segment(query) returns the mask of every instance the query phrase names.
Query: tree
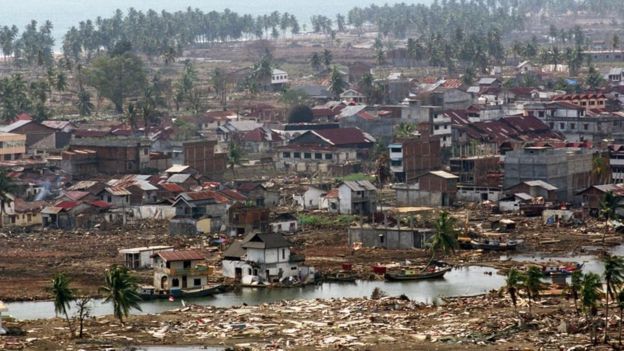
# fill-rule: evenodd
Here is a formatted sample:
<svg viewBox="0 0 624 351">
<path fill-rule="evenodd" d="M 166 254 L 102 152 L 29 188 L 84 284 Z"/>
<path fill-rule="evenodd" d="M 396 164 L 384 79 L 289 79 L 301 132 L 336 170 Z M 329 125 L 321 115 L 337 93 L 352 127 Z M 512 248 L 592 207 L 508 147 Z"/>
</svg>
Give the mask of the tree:
<svg viewBox="0 0 624 351">
<path fill-rule="evenodd" d="M 228 146 L 228 163 L 232 172 L 233 176 L 236 176 L 235 167 L 236 166 L 241 164 L 242 155 L 242 151 L 237 143 L 233 142 L 230 142 Z"/>
<path fill-rule="evenodd" d="M 112 55 L 103 55 L 95 59 L 87 73 L 88 83 L 98 91 L 99 96 L 108 98 L 115 106 L 116 113 L 123 113 L 124 109 L 124 102 L 127 97 L 139 95 L 146 85 L 146 80 L 145 65 L 141 59 L 129 51 L 125 51 L 121 48 Z"/>
<path fill-rule="evenodd" d="M 56 315 L 63 314 L 65 317 L 70 333 L 73 337 L 74 333 L 72 324 L 69 317 L 68 311 L 70 308 L 70 303 L 75 300 L 74 291 L 70 287 L 70 280 L 64 273 L 57 273 L 52 280 L 51 285 L 48 289 L 53 298 L 53 302 Z"/>
<path fill-rule="evenodd" d="M 222 106 L 225 111 L 227 102 L 227 93 L 226 89 L 227 85 L 227 78 L 226 74 L 223 70 L 219 68 L 215 68 L 212 73 L 211 78 L 211 82 L 215 91 L 216 95 L 218 96 Z"/>
<path fill-rule="evenodd" d="M 8 173 L 8 169 L 0 169 L 0 226 L 2 226 L 2 220 L 6 212 L 6 206 L 13 202 L 13 196 L 11 195 L 17 188 L 13 179 Z"/>
<path fill-rule="evenodd" d="M 608 331 L 609 309 L 609 298 L 616 299 L 617 292 L 621 287 L 624 282 L 624 260 L 620 257 L 608 254 L 606 254 L 603 259 L 605 267 L 603 277 L 606 284 L 605 321 L 604 338 L 604 342 L 608 343 Z"/>
<path fill-rule="evenodd" d="M 344 92 L 345 88 L 346 88 L 347 84 L 343 78 L 341 73 L 336 66 L 333 66 L 331 73 L 329 90 L 333 93 L 335 97 L 337 97 Z"/>
<path fill-rule="evenodd" d="M 76 302 L 77 316 L 79 323 L 79 330 L 78 337 L 83 339 L 84 333 L 84 321 L 91 316 L 91 309 L 90 305 L 92 300 L 89 296 L 85 296 L 80 298 Z"/>
<path fill-rule="evenodd" d="M 308 123 L 313 122 L 314 118 L 313 112 L 308 106 L 304 105 L 300 105 L 293 107 L 290 111 L 288 115 L 288 123 Z"/>
<path fill-rule="evenodd" d="M 414 124 L 405 122 L 400 122 L 398 126 L 396 127 L 395 134 L 396 137 L 405 138 L 413 137 L 417 132 L 416 126 Z"/>
<path fill-rule="evenodd" d="M 590 325 L 591 336 L 592 343 L 596 344 L 597 340 L 595 330 L 595 323 L 594 318 L 597 313 L 597 305 L 602 293 L 601 289 L 602 283 L 598 274 L 589 272 L 591 273 L 584 274 L 580 291 L 582 308 L 586 315 L 586 319 Z"/>
<path fill-rule="evenodd" d="M 366 72 L 361 78 L 358 84 L 359 89 L 361 89 L 362 93 L 366 96 L 367 102 L 369 104 L 373 103 L 373 99 L 375 95 L 375 91 L 374 78 L 370 72 Z"/>
<path fill-rule="evenodd" d="M 619 49 L 620 41 L 620 39 L 617 33 L 614 33 L 612 39 L 612 45 L 613 51 L 615 51 Z"/>
<path fill-rule="evenodd" d="M 313 70 L 315 71 L 319 71 L 321 67 L 322 63 L 321 62 L 321 58 L 317 52 L 315 52 L 311 55 L 310 60 L 310 64 Z"/>
<path fill-rule="evenodd" d="M 581 289 L 582 281 L 583 277 L 582 272 L 581 270 L 576 270 L 572 273 L 571 277 L 570 292 L 571 290 L 572 297 L 574 300 L 575 310 L 578 315 L 578 310 L 577 301 L 579 298 L 579 293 Z"/>
<path fill-rule="evenodd" d="M 472 67 L 467 67 L 464 74 L 462 77 L 462 83 L 466 84 L 467 85 L 472 85 L 474 82 L 476 78 L 476 74 L 474 68 Z"/>
<path fill-rule="evenodd" d="M 303 105 L 310 97 L 304 92 L 300 90 L 296 89 L 285 89 L 281 94 L 279 100 L 285 105 L 287 109 L 297 105 Z"/>
<path fill-rule="evenodd" d="M 596 89 L 601 86 L 604 82 L 605 81 L 602 75 L 596 69 L 592 64 L 589 68 L 588 77 L 587 75 L 586 83 L 589 87 L 591 89 Z M 592 55 L 586 55 L 589 57 Z"/>
<path fill-rule="evenodd" d="M 428 245 L 431 252 L 431 257 L 428 266 L 435 260 L 437 253 L 441 253 L 445 255 L 449 253 L 454 253 L 458 245 L 457 240 L 458 233 L 455 227 L 456 221 L 447 211 L 442 211 L 439 215 L 435 222 L 433 235 L 429 240 Z"/>
<path fill-rule="evenodd" d="M 622 206 L 619 204 L 619 200 L 614 194 L 610 191 L 605 194 L 600 204 L 600 214 L 602 218 L 608 221 L 609 220 L 617 218 L 617 210 Z"/>
<path fill-rule="evenodd" d="M 619 309 L 620 317 L 618 323 L 618 330 L 619 328 L 618 337 L 618 342 L 621 346 L 622 344 L 622 323 L 624 315 L 624 290 L 620 290 L 617 297 L 617 304 Z"/>
<path fill-rule="evenodd" d="M 323 63 L 328 70 L 330 66 L 331 66 L 333 58 L 332 52 L 330 50 L 324 49 L 322 57 Z"/>
<path fill-rule="evenodd" d="M 507 275 L 506 282 L 506 287 L 512 301 L 514 307 L 514 311 L 517 307 L 517 293 L 520 287 L 522 280 L 524 279 L 522 273 L 518 271 L 515 267 L 512 267 Z"/>
<path fill-rule="evenodd" d="M 542 284 L 541 279 L 543 276 L 542 270 L 536 266 L 530 266 L 525 275 L 523 284 L 528 297 L 529 307 L 529 314 L 531 314 L 532 308 L 532 301 L 537 300 L 542 289 Z"/>
<path fill-rule="evenodd" d="M 611 174 L 611 170 L 608 158 L 599 153 L 595 153 L 592 158 L 592 174 L 594 178 L 595 184 L 606 184 L 609 179 Z"/>
<path fill-rule="evenodd" d="M 80 116 L 89 116 L 92 114 L 94 107 L 93 103 L 91 101 L 91 94 L 87 91 L 83 89 L 80 89 L 78 93 L 78 99 L 76 103 Z"/>
<path fill-rule="evenodd" d="M 137 291 L 138 285 L 135 277 L 130 274 L 127 268 L 117 265 L 112 265 L 105 273 L 105 283 L 101 290 L 104 295 L 104 303 L 113 303 L 113 315 L 118 319 L 123 326 L 124 322 L 123 319 L 128 317 L 131 309 L 141 310 L 139 303 L 142 300 Z"/>
<path fill-rule="evenodd" d="M 165 65 L 169 65 L 175 62 L 177 57 L 177 52 L 174 47 L 170 46 L 167 46 L 163 51 L 162 55 L 163 61 Z"/>
</svg>

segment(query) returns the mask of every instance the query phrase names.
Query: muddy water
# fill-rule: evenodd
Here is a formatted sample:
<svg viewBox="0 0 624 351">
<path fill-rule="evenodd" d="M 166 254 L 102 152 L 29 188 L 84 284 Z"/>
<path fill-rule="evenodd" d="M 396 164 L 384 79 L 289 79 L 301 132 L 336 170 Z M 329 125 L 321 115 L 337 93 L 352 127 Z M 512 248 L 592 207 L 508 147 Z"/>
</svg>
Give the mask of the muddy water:
<svg viewBox="0 0 624 351">
<path fill-rule="evenodd" d="M 369 297 L 374 288 L 380 288 L 389 295 L 396 296 L 403 294 L 414 300 L 425 302 L 429 302 L 441 297 L 477 295 L 501 287 L 504 283 L 504 277 L 497 275 L 495 270 L 491 268 L 478 266 L 468 266 L 454 269 L 446 274 L 443 279 L 405 282 L 359 281 L 355 283 L 325 283 L 321 285 L 286 289 L 245 289 L 235 292 L 230 292 L 212 297 L 188 300 L 185 302 L 204 305 L 211 305 L 219 307 L 228 307 L 245 303 L 250 305 L 273 302 L 281 300 L 308 299 L 322 299 L 346 297 Z M 35 302 L 22 302 L 8 303 L 9 315 L 19 319 L 31 319 L 50 318 L 54 317 L 54 309 L 51 301 L 37 301 Z M 182 301 L 155 300 L 141 303 L 143 312 L 133 311 L 131 313 L 152 314 L 181 307 Z M 95 300 L 92 307 L 93 315 L 104 315 L 112 313 L 112 305 L 103 303 L 99 300 Z"/>
</svg>

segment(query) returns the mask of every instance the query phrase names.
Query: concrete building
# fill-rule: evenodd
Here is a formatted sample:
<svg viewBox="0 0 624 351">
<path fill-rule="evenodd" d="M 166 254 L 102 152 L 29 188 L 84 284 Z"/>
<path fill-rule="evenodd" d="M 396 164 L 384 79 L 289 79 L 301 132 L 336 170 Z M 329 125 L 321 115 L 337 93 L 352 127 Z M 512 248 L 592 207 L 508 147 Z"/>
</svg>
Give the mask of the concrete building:
<svg viewBox="0 0 624 351">
<path fill-rule="evenodd" d="M 12 133 L 8 133 L 0 132 L 0 160 L 7 161 L 17 160 L 22 159 L 26 151 L 26 135 Z"/>
<path fill-rule="evenodd" d="M 290 249 L 291 245 L 281 234 L 273 233 L 268 234 L 260 233 L 248 234 L 243 241 L 235 241 L 223 254 L 224 258 L 222 262 L 223 275 L 228 278 L 232 278 L 239 282 L 247 280 L 249 276 L 254 277 L 263 282 L 276 282 L 288 277 L 296 277 L 303 282 L 313 271 L 313 269 L 304 265 L 304 257 L 292 254 Z"/>
<path fill-rule="evenodd" d="M 456 200 L 457 192 L 457 176 L 444 171 L 432 171 L 418 178 L 418 184 L 400 184 L 393 186 L 396 192 L 397 202 L 399 206 L 414 206 L 443 207 L 452 206 Z"/>
<path fill-rule="evenodd" d="M 402 249 L 425 248 L 427 242 L 431 237 L 433 233 L 433 229 L 411 228 L 387 227 L 382 226 L 372 227 L 368 226 L 353 226 L 348 229 L 348 238 L 349 246 L 359 242 L 365 247 L 391 249 Z"/>
<path fill-rule="evenodd" d="M 209 271 L 205 261 L 206 256 L 198 250 L 187 250 L 183 251 L 161 251 L 156 254 L 154 260 L 154 272 L 153 285 L 157 291 L 167 291 L 171 293 L 176 290 L 187 289 L 199 289 L 208 284 L 208 279 Z"/>
<path fill-rule="evenodd" d="M 481 186 L 488 186 L 489 181 L 488 174 L 491 172 L 498 172 L 500 168 L 500 156 L 494 155 L 489 155 L 485 156 L 458 157 L 450 159 L 450 172 L 458 176 L 458 183 L 462 185 Z"/>
<path fill-rule="evenodd" d="M 394 143 L 389 145 L 390 170 L 396 182 L 413 182 L 420 176 L 432 170 L 440 169 L 441 165 L 441 149 L 439 137 L 435 136 L 422 135 L 414 138 L 397 139 Z"/>
<path fill-rule="evenodd" d="M 119 254 L 122 256 L 125 268 L 136 270 L 137 269 L 151 268 L 154 267 L 155 255 L 159 252 L 170 251 L 174 250 L 173 246 L 152 246 L 148 247 L 143 247 L 124 249 L 119 250 Z"/>
<path fill-rule="evenodd" d="M 149 166 L 150 158 L 150 143 L 148 140 L 135 138 L 82 138 L 72 140 L 68 152 L 76 154 L 80 153 L 84 155 L 90 154 L 90 156 L 76 158 L 72 155 L 64 153 L 62 163 L 69 173 L 77 176 L 84 175 L 92 175 L 93 173 L 87 174 L 83 174 L 84 171 L 90 172 L 93 164 L 97 167 L 97 172 L 105 174 L 137 174 Z M 91 166 L 86 167 L 87 164 Z"/>
<path fill-rule="evenodd" d="M 369 215 L 375 212 L 377 207 L 377 189 L 371 182 L 364 180 L 366 181 L 345 181 L 338 187 L 339 211 L 342 214 L 346 214 Z"/>
<path fill-rule="evenodd" d="M 184 158 L 180 164 L 187 165 L 196 170 L 205 177 L 211 180 L 222 180 L 227 166 L 227 155 L 224 153 L 220 153 L 216 152 L 215 148 L 217 144 L 217 140 L 194 140 L 192 141 L 186 141 L 182 143 L 182 153 Z"/>
<path fill-rule="evenodd" d="M 552 185 L 557 188 L 557 199 L 564 201 L 573 201 L 576 193 L 587 188 L 591 185 L 592 162 L 592 153 L 590 149 L 568 148 L 555 149 L 551 147 L 526 147 L 506 154 L 504 162 L 504 176 L 503 187 L 507 189 L 526 181 L 541 180 Z"/>
</svg>

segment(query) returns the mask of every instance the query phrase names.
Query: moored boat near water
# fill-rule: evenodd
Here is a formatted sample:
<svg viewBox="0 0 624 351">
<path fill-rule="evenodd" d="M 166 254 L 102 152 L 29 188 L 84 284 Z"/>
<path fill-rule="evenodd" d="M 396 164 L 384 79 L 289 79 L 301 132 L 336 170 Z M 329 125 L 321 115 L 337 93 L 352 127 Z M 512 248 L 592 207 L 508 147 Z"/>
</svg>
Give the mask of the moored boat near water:
<svg viewBox="0 0 624 351">
<path fill-rule="evenodd" d="M 148 285 L 139 286 L 139 296 L 144 300 L 162 299 L 175 298 L 190 298 L 205 297 L 214 295 L 225 291 L 225 285 L 219 284 L 215 284 L 193 289 L 179 289 L 161 290 L 157 290 L 153 287 Z"/>
<path fill-rule="evenodd" d="M 518 241 L 513 240 L 509 240 L 505 242 L 501 242 L 500 240 L 492 239 L 482 239 L 478 240 L 471 240 L 470 244 L 473 249 L 479 249 L 487 251 L 502 251 L 515 250 L 519 243 Z"/>
<path fill-rule="evenodd" d="M 451 267 L 435 267 L 434 270 L 430 270 L 420 271 L 417 269 L 402 269 L 396 272 L 387 272 L 384 276 L 386 280 L 391 281 L 398 281 L 421 280 L 442 278 L 446 273 L 452 269 Z"/>
<path fill-rule="evenodd" d="M 339 271 L 341 272 L 329 273 L 324 276 L 324 280 L 326 281 L 333 282 L 354 282 L 357 280 L 357 276 L 352 272 L 346 271 Z"/>
</svg>

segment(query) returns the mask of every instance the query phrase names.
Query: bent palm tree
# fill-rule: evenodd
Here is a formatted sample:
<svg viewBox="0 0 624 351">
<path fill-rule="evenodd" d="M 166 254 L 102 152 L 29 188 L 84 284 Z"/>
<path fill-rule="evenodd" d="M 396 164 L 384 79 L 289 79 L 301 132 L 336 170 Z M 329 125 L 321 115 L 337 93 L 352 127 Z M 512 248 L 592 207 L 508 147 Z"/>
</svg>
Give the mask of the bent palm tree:
<svg viewBox="0 0 624 351">
<path fill-rule="evenodd" d="M 69 286 L 70 280 L 64 273 L 59 273 L 54 276 L 51 286 L 47 289 L 52 295 L 55 312 L 57 315 L 62 314 L 64 315 L 72 338 L 74 334 L 71 322 L 69 318 L 68 311 L 70 308 L 70 304 L 75 298 L 74 291 Z"/>
<path fill-rule="evenodd" d="M 457 246 L 457 231 L 455 228 L 455 219 L 451 217 L 448 212 L 442 211 L 436 220 L 434 228 L 434 233 L 429 242 L 429 246 L 432 255 L 428 267 L 434 261 L 438 252 L 442 252 L 443 254 L 454 253 Z"/>
<path fill-rule="evenodd" d="M 113 314 L 123 324 L 123 319 L 129 315 L 129 312 L 131 308 L 141 311 L 139 303 L 141 299 L 137 291 L 138 285 L 136 280 L 124 266 L 112 265 L 110 269 L 105 272 L 105 284 L 101 289 L 105 296 L 104 303 L 112 302 L 113 306 Z"/>
<path fill-rule="evenodd" d="M 605 281 L 606 285 L 605 319 L 604 342 L 607 343 L 608 339 L 609 304 L 609 298 L 615 299 L 617 293 L 624 282 L 624 258 L 608 254 L 604 256 L 603 261 L 605 265 L 605 269 L 603 277 Z"/>
<path fill-rule="evenodd" d="M 579 293 L 581 289 L 582 281 L 583 277 L 582 272 L 581 270 L 577 270 L 572 273 L 571 278 L 571 282 L 570 289 L 572 296 L 574 300 L 575 310 L 578 315 L 578 310 L 577 301 L 579 298 Z"/>
</svg>

